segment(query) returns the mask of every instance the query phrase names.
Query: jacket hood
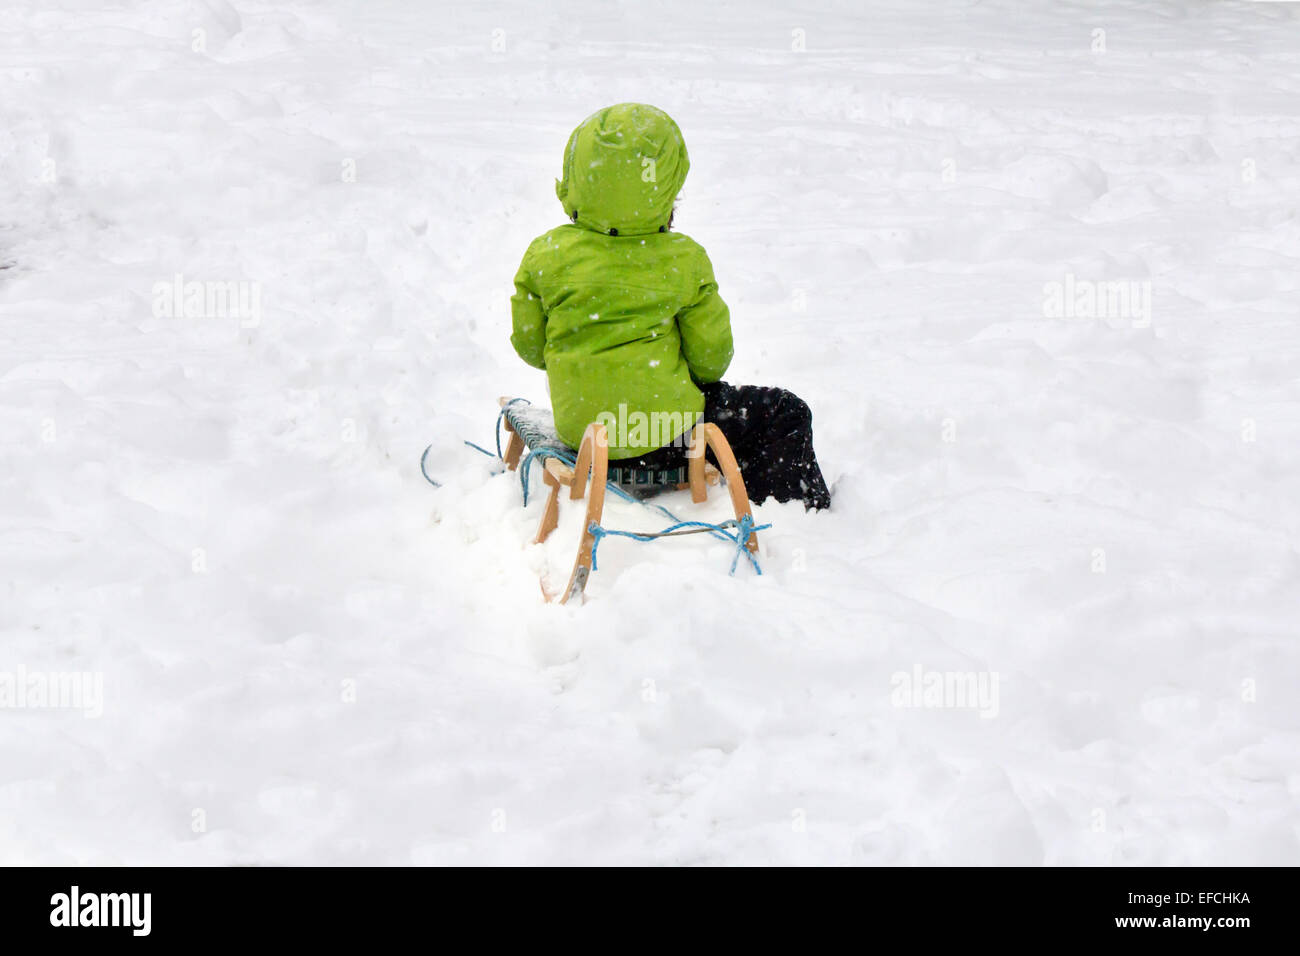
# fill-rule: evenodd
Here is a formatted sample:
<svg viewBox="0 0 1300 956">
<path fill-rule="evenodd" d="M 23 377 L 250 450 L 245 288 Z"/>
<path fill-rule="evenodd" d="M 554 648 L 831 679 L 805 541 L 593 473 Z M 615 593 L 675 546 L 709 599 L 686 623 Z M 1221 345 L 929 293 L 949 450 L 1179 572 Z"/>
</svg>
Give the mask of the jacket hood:
<svg viewBox="0 0 1300 956">
<path fill-rule="evenodd" d="M 688 174 L 689 160 L 684 140 L 676 123 L 663 111 L 645 104 L 625 103 L 603 108 L 583 121 L 571 134 L 565 152 L 562 179 L 556 182 L 556 193 L 570 219 L 595 231 L 620 235 L 637 235 L 656 232 L 669 222 L 675 200 Z"/>
</svg>

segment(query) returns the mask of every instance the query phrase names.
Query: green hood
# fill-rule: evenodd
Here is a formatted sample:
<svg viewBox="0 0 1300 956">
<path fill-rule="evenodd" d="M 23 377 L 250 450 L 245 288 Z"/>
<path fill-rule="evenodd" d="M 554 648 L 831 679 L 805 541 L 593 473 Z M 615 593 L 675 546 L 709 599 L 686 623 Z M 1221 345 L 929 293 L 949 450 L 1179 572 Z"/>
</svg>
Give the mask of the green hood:
<svg viewBox="0 0 1300 956">
<path fill-rule="evenodd" d="M 669 222 L 675 200 L 688 174 L 689 160 L 684 140 L 676 123 L 665 112 L 646 104 L 624 103 L 602 109 L 586 119 L 573 132 L 566 147 L 562 180 L 557 181 L 556 192 L 569 218 L 583 226 L 605 234 L 638 235 L 657 232 Z"/>
</svg>

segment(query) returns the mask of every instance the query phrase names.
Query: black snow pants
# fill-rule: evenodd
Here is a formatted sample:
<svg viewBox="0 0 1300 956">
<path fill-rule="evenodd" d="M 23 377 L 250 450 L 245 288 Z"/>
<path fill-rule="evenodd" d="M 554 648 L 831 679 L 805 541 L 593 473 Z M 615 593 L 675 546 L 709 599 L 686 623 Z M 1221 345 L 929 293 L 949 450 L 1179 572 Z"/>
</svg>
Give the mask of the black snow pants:
<svg viewBox="0 0 1300 956">
<path fill-rule="evenodd" d="M 801 500 L 807 509 L 822 509 L 830 507 L 830 494 L 815 456 L 813 444 L 811 411 L 805 402 L 788 390 L 773 387 L 733 386 L 723 382 L 700 386 L 705 398 L 704 420 L 716 424 L 727 439 L 737 460 L 749 497 L 757 504 L 772 496 L 778 502 Z M 640 457 L 612 462 L 618 466 L 669 470 L 687 463 L 686 448 L 678 442 L 655 450 Z"/>
</svg>

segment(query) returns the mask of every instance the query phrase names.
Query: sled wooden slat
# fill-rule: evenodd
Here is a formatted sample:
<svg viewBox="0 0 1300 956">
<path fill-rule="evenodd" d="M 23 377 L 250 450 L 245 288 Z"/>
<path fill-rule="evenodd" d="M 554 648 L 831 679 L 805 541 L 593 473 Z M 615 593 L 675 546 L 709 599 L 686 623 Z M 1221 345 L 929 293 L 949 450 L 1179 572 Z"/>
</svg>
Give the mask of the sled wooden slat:
<svg viewBox="0 0 1300 956">
<path fill-rule="evenodd" d="M 513 471 L 517 469 L 525 444 L 522 438 L 515 430 L 507 416 L 504 420 L 504 427 L 510 435 L 504 457 L 505 464 L 508 470 Z"/>
<path fill-rule="evenodd" d="M 603 513 L 608 465 L 606 429 L 602 424 L 593 423 L 587 426 L 580 448 L 570 496 L 575 500 L 582 498 L 590 479 L 590 489 L 579 548 L 571 575 L 560 602 L 566 604 L 576 598 L 581 599 L 592 568 L 592 556 L 596 539 L 591 530 L 593 524 L 599 524 Z"/>
<path fill-rule="evenodd" d="M 550 488 L 544 508 L 542 517 L 534 543 L 543 543 L 558 524 L 558 494 L 561 483 L 548 469 L 543 475 L 544 482 Z"/>
<path fill-rule="evenodd" d="M 713 423 L 700 423 L 694 428 L 689 453 L 690 486 L 693 500 L 698 503 L 707 499 L 707 484 L 705 478 L 706 448 L 712 448 L 726 482 L 737 521 L 747 515 L 752 519 L 752 511 L 740 470 L 730 446 L 720 429 Z M 746 545 L 750 553 L 758 553 L 757 534 L 751 533 Z"/>
</svg>

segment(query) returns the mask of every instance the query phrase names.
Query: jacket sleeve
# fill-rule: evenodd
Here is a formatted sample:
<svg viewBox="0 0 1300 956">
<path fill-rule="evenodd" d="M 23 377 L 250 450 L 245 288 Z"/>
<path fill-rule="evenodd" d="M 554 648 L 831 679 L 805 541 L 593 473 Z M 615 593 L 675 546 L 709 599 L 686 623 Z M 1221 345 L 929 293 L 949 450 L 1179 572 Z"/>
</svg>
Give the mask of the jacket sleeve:
<svg viewBox="0 0 1300 956">
<path fill-rule="evenodd" d="M 512 329 L 511 342 L 516 352 L 528 365 L 540 369 L 545 369 L 544 353 L 546 342 L 545 328 L 546 318 L 541 297 L 533 281 L 530 266 L 530 253 L 526 253 L 514 280 L 515 291 L 511 299 L 512 319 Z"/>
<path fill-rule="evenodd" d="M 701 385 L 719 381 L 733 358 L 733 341 L 728 307 L 719 295 L 710 260 L 701 248 L 700 280 L 696 296 L 677 316 L 682 352 L 693 379 Z"/>
</svg>

